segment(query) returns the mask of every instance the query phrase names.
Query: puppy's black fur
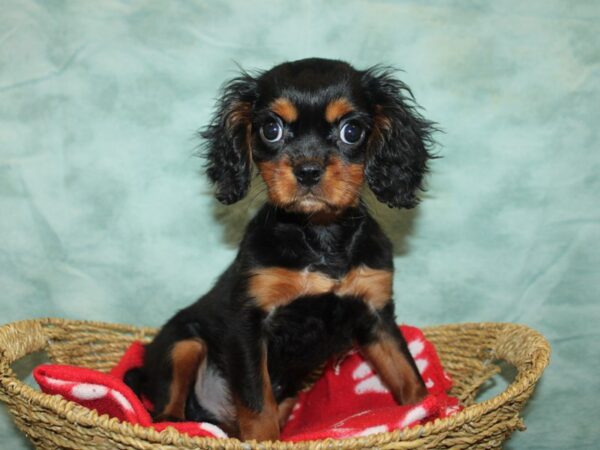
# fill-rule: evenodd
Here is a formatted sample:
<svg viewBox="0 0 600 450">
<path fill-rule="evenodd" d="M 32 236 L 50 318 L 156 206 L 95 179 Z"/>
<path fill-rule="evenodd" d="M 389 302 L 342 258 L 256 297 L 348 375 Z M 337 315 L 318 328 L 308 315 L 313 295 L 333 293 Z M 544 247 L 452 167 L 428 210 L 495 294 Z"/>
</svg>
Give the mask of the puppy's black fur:
<svg viewBox="0 0 600 450">
<path fill-rule="evenodd" d="M 181 420 L 212 421 L 244 439 L 277 439 L 289 400 L 294 398 L 312 372 L 328 359 L 357 345 L 381 376 L 399 403 L 414 403 L 427 393 L 403 338 L 396 325 L 392 297 L 393 258 L 391 244 L 359 198 L 365 181 L 380 201 L 392 207 L 414 208 L 427 166 L 432 124 L 419 115 L 409 89 L 388 69 L 376 67 L 361 72 L 343 61 L 307 59 L 283 64 L 255 76 L 245 73 L 225 85 L 213 120 L 201 134 L 206 143 L 207 175 L 216 187 L 217 200 L 230 205 L 247 195 L 254 165 L 265 182 L 269 199 L 248 225 L 236 258 L 208 293 L 169 320 L 147 347 L 144 368 L 128 373 L 127 383 L 153 403 L 155 416 Z"/>
</svg>

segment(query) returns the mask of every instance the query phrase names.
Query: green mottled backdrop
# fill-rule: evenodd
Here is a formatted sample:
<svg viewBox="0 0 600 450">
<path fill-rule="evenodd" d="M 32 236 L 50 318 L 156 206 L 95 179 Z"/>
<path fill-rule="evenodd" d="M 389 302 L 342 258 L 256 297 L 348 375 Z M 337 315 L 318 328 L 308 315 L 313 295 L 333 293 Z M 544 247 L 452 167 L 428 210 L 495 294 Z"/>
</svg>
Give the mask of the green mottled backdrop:
<svg viewBox="0 0 600 450">
<path fill-rule="evenodd" d="M 411 86 L 426 115 L 446 131 L 437 136 L 441 158 L 435 161 L 422 206 L 411 212 L 378 212 L 397 244 L 395 286 L 400 320 L 419 325 L 467 321 L 508 321 L 528 324 L 546 334 L 554 349 L 552 362 L 525 413 L 527 432 L 514 435 L 508 449 L 598 448 L 600 408 L 599 292 L 600 218 L 600 3 L 596 1 L 316 1 L 62 1 L 0 0 L 0 323 L 45 316 L 157 325 L 206 290 L 232 258 L 243 221 L 256 205 L 249 201 L 227 212 L 215 206 L 195 155 L 195 131 L 207 122 L 219 84 L 236 73 L 235 61 L 245 68 L 266 68 L 285 60 L 316 56 L 345 59 L 361 68 L 381 62 L 403 68 L 402 79 Z M 0 407 L 0 448 L 14 450 L 30 448 Z"/>
</svg>

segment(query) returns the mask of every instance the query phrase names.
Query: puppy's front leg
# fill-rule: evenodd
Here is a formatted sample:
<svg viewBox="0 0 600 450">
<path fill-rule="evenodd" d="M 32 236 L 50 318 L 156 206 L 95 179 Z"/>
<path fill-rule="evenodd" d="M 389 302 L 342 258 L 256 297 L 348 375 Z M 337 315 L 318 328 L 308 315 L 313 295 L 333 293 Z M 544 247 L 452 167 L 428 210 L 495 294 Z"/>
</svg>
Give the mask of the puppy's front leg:
<svg viewBox="0 0 600 450">
<path fill-rule="evenodd" d="M 234 337 L 231 348 L 230 373 L 232 394 L 237 416 L 240 438 L 244 440 L 279 440 L 279 420 L 278 407 L 274 397 L 268 370 L 266 345 L 260 335 L 261 323 L 249 325 L 246 321 Z"/>
<path fill-rule="evenodd" d="M 378 325 L 374 333 L 374 339 L 361 345 L 361 351 L 376 371 L 385 385 L 389 388 L 398 404 L 414 404 L 420 402 L 427 394 L 427 390 L 414 362 L 404 338 L 398 329 L 392 312 L 390 317 L 385 311 L 380 317 L 383 322 Z"/>
<path fill-rule="evenodd" d="M 357 341 L 365 358 L 369 361 L 380 377 L 385 385 L 389 388 L 398 404 L 413 404 L 419 402 L 428 393 L 422 380 L 405 341 L 396 324 L 392 296 L 392 273 L 390 269 L 375 269 L 362 265 L 350 271 L 341 281 L 336 291 L 337 295 L 360 299 L 369 306 L 374 323 L 367 322 L 356 329 Z"/>
</svg>

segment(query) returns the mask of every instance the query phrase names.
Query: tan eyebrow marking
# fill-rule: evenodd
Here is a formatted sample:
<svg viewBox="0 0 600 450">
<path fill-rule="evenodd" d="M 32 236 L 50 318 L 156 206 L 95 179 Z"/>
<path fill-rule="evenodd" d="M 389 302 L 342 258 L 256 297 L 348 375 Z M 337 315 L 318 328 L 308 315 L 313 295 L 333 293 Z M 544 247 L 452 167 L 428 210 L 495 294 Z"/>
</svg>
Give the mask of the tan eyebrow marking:
<svg viewBox="0 0 600 450">
<path fill-rule="evenodd" d="M 339 98 L 332 101 L 327 105 L 325 112 L 325 118 L 327 122 L 332 123 L 338 120 L 345 115 L 353 111 L 354 111 L 354 107 L 348 99 L 344 98 Z"/>
<path fill-rule="evenodd" d="M 270 109 L 288 123 L 296 121 L 298 117 L 298 111 L 296 107 L 288 98 L 281 97 L 274 100 L 270 105 Z"/>
</svg>

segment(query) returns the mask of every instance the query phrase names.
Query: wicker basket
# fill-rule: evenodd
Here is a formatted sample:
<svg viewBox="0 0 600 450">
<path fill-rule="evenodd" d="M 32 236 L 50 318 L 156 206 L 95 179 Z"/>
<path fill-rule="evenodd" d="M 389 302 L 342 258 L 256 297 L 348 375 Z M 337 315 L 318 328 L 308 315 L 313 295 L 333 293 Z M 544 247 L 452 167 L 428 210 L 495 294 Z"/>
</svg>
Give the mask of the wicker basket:
<svg viewBox="0 0 600 450">
<path fill-rule="evenodd" d="M 20 381 L 11 368 L 12 363 L 30 353 L 45 351 L 53 363 L 78 365 L 105 371 L 112 367 L 133 340 L 149 340 L 156 330 L 120 325 L 51 319 L 18 322 L 0 327 L 0 400 L 6 402 L 16 424 L 38 448 L 43 449 L 200 449 L 354 449 L 370 448 L 391 449 L 501 448 L 503 441 L 516 429 L 524 429 L 519 413 L 531 394 L 536 383 L 549 361 L 550 349 L 546 340 L 539 333 L 524 326 L 511 324 L 489 323 L 449 325 L 423 329 L 426 335 L 436 346 L 443 364 L 456 383 L 450 394 L 457 396 L 465 406 L 464 410 L 451 417 L 403 430 L 350 439 L 313 441 L 296 443 L 278 442 L 244 442 L 234 439 L 191 438 L 170 428 L 160 433 L 152 429 L 120 422 L 68 401 L 59 396 L 46 395 Z M 502 359 L 516 368 L 516 378 L 503 393 L 480 403 L 475 403 L 475 396 L 485 381 L 501 370 L 497 363 Z"/>
</svg>

